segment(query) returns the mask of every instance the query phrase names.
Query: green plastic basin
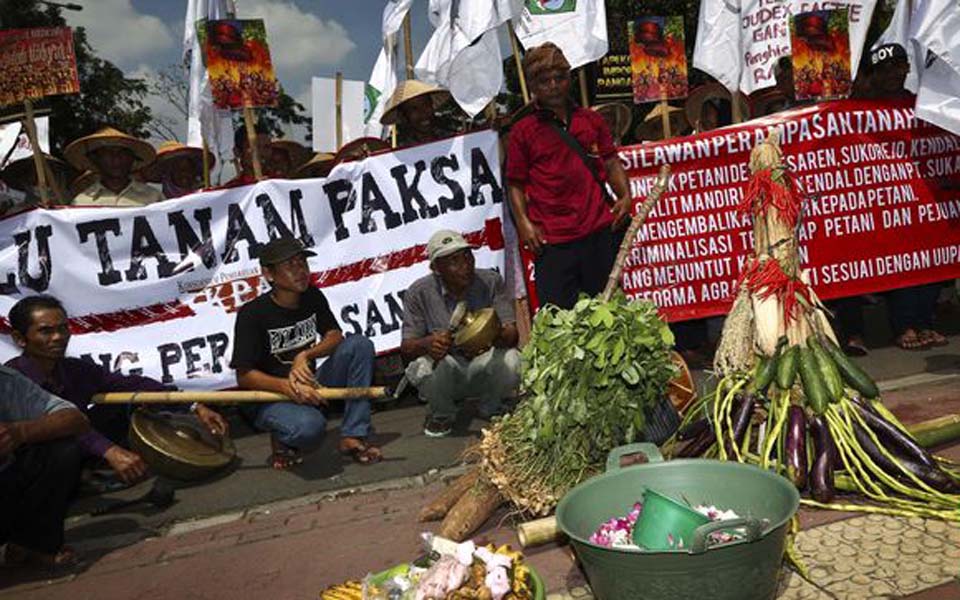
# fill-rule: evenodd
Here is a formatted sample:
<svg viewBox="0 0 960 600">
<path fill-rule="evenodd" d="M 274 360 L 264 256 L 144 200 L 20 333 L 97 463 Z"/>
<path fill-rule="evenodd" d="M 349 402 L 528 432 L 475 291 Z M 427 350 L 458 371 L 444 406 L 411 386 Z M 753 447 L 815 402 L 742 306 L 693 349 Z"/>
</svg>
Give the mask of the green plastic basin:
<svg viewBox="0 0 960 600">
<path fill-rule="evenodd" d="M 558 525 L 570 539 L 597 598 L 601 600 L 688 600 L 700 598 L 715 600 L 769 600 L 775 597 L 788 524 L 799 507 L 799 494 L 793 485 L 784 478 L 753 466 L 733 462 L 698 459 L 664 461 L 656 445 L 643 443 L 620 447 L 611 452 L 607 462 L 607 472 L 582 483 L 567 494 L 559 503 L 556 514 Z M 697 528 L 688 548 L 659 551 L 643 551 L 606 548 L 589 542 L 590 535 L 610 518 L 627 514 L 648 487 L 671 497 L 684 498 L 693 506 L 704 504 L 736 512 L 741 519 L 712 522 Z M 746 534 L 743 539 L 721 545 L 709 545 L 710 532 L 742 527 Z M 619 466 L 621 456 L 643 453 L 650 462 L 623 468 Z"/>
</svg>

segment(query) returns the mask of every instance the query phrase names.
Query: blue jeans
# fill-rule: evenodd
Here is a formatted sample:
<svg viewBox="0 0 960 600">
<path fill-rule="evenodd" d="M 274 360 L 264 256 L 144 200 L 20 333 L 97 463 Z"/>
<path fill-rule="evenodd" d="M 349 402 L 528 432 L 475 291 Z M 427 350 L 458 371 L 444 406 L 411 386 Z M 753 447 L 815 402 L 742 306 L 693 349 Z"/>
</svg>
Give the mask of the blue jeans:
<svg viewBox="0 0 960 600">
<path fill-rule="evenodd" d="M 300 450 L 308 450 L 319 446 L 325 436 L 326 418 L 320 407 L 290 402 L 279 402 L 264 405 L 258 408 L 254 417 L 254 425 L 261 430 L 270 431 L 275 439 L 286 446 Z M 366 387 L 372 383 L 375 353 L 373 343 L 361 335 L 353 335 L 345 338 L 323 364 L 317 369 L 316 379 L 319 384 L 329 387 Z M 371 432 L 371 408 L 369 398 L 346 400 L 341 432 L 342 437 L 366 438 Z"/>
</svg>

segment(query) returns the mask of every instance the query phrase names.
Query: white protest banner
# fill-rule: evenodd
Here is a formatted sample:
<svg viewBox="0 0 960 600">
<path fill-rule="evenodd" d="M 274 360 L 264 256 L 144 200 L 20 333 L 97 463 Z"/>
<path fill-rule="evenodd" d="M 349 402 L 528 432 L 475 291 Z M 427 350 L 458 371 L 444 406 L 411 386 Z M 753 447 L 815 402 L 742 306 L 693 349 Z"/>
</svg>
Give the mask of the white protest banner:
<svg viewBox="0 0 960 600">
<path fill-rule="evenodd" d="M 756 90 L 776 85 L 774 67 L 780 58 L 791 55 L 789 19 L 791 15 L 819 10 L 848 8 L 851 61 L 851 78 L 855 78 L 867 32 L 877 0 L 741 0 L 740 5 L 741 76 L 740 90 L 748 94 Z M 726 24 L 723 19 L 719 23 Z"/>
<path fill-rule="evenodd" d="M 228 367 L 237 308 L 268 289 L 260 274 L 257 256 L 262 245 L 272 238 L 293 235 L 318 254 L 308 261 L 316 284 L 324 291 L 344 333 L 368 335 L 380 353 L 400 346 L 403 292 L 414 280 L 429 273 L 424 244 L 437 229 L 460 230 L 475 247 L 477 267 L 503 269 L 502 223 L 505 193 L 500 178 L 497 134 L 483 131 L 339 165 L 325 180 L 268 180 L 242 188 L 204 192 L 144 207 L 119 209 L 84 207 L 31 211 L 0 221 L 0 315 L 6 316 L 16 300 L 38 293 L 52 294 L 66 305 L 73 334 L 67 353 L 185 387 L 210 389 L 235 385 L 234 373 Z M 19 353 L 9 335 L 0 336 L 0 360 L 5 361 Z M 9 334 L 9 323 L 2 317 L 0 331 Z"/>
<path fill-rule="evenodd" d="M 334 152 L 338 149 L 336 143 L 336 79 L 315 77 L 312 80 L 312 143 L 314 151 Z M 382 129 L 378 122 L 365 123 L 366 90 L 367 82 L 343 79 L 342 84 L 341 107 L 342 144 L 370 135 L 378 138 Z"/>
</svg>

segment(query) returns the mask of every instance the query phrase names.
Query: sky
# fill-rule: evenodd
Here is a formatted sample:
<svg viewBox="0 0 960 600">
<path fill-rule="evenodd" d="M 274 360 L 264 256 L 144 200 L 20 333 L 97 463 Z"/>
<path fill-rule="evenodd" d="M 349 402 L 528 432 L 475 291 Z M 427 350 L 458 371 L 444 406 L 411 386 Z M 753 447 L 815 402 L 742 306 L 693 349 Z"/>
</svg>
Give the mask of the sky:
<svg viewBox="0 0 960 600">
<path fill-rule="evenodd" d="M 237 15 L 241 18 L 261 18 L 265 20 L 273 64 L 278 77 L 286 92 L 298 100 L 310 112 L 310 81 L 313 76 L 332 77 L 340 70 L 346 79 L 367 80 L 380 50 L 380 23 L 385 0 L 236 0 Z M 180 64 L 187 0 L 71 0 L 85 7 L 83 11 L 62 11 L 69 25 L 86 27 L 89 41 L 99 55 L 117 65 L 127 76 L 149 78 L 169 65 Z M 414 0 L 412 11 L 412 37 L 415 57 L 419 55 L 431 31 L 426 17 L 428 0 Z M 146 102 L 155 112 L 168 118 L 178 120 L 175 109 L 159 98 L 149 98 Z M 187 135 L 184 121 L 177 130 L 181 140 Z M 294 137 L 302 139 L 305 131 L 287 132 Z"/>
</svg>

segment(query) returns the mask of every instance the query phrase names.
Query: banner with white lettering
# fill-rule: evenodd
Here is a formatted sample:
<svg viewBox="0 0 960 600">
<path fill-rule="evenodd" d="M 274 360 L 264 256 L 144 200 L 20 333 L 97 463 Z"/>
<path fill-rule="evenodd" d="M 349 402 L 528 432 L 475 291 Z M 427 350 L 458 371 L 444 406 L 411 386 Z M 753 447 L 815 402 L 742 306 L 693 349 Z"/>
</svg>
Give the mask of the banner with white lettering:
<svg viewBox="0 0 960 600">
<path fill-rule="evenodd" d="M 661 164 L 669 163 L 673 170 L 669 189 L 639 233 L 623 276 L 623 287 L 630 297 L 651 297 L 672 321 L 726 313 L 743 260 L 753 248 L 749 217 L 736 212 L 749 177 L 748 160 L 751 148 L 772 128 L 778 129 L 786 162 L 807 198 L 800 230 L 801 258 L 811 270 L 812 282 L 821 298 L 847 297 L 960 277 L 960 137 L 915 119 L 910 102 L 863 102 L 843 100 L 803 108 L 694 136 L 621 149 L 620 155 L 629 176 L 634 198 L 644 199 Z"/>
<path fill-rule="evenodd" d="M 0 330 L 0 360 L 5 361 L 18 354 L 6 316 L 16 300 L 39 293 L 52 294 L 66 305 L 73 335 L 67 355 L 87 357 L 114 370 L 140 373 L 187 388 L 220 388 L 235 385 L 234 373 L 228 368 L 237 308 L 270 288 L 259 272 L 258 251 L 268 240 L 292 234 L 317 253 L 309 262 L 315 283 L 324 291 L 344 332 L 369 336 L 380 353 L 399 347 L 403 292 L 413 281 L 429 272 L 424 246 L 431 234 L 442 227 L 461 231 L 475 247 L 477 267 L 503 269 L 502 228 L 504 193 L 500 177 L 497 134 L 483 131 L 339 165 L 323 180 L 269 180 L 241 188 L 205 192 L 141 208 L 118 209 L 85 207 L 31 211 L 0 221 Z"/>
</svg>

